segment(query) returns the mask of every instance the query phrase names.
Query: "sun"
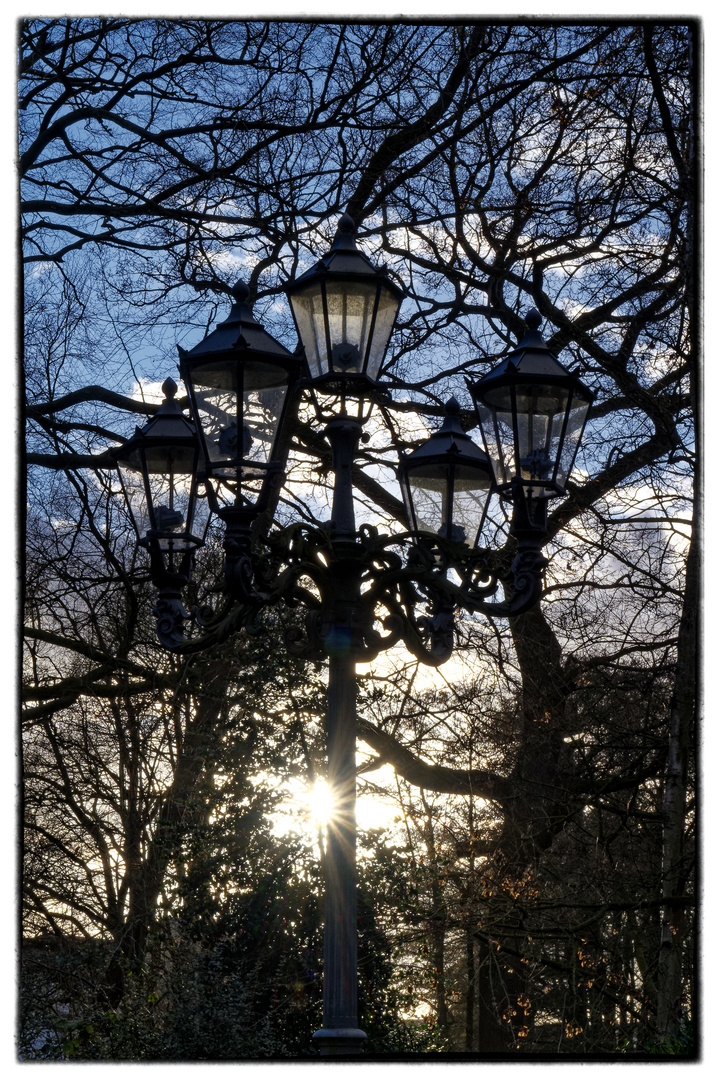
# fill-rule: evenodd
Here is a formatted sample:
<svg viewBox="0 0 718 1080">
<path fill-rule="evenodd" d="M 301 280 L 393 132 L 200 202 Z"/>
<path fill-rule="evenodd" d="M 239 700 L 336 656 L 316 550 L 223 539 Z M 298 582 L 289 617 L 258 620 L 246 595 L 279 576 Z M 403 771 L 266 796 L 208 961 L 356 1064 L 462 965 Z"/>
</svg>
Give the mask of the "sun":
<svg viewBox="0 0 718 1080">
<path fill-rule="evenodd" d="M 317 780 L 313 787 L 308 793 L 308 800 L 311 812 L 312 818 L 316 826 L 325 826 L 332 817 L 333 807 L 333 798 L 332 793 L 326 781 L 322 780 Z"/>
</svg>

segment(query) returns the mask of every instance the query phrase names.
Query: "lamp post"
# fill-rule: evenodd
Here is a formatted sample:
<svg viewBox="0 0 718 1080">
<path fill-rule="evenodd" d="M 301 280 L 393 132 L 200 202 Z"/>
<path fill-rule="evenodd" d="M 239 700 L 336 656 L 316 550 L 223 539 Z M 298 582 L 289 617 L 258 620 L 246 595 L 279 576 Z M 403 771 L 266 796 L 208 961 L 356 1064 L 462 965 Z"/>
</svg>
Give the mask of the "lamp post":
<svg viewBox="0 0 718 1080">
<path fill-rule="evenodd" d="M 547 499 L 563 494 L 593 394 L 553 356 L 538 332 L 540 315 L 528 313 L 529 332 L 519 347 L 487 375 L 469 386 L 476 402 L 485 450 L 479 449 L 461 427 L 457 400 L 448 401 L 443 426 L 398 464 L 398 474 L 411 530 L 404 535 L 382 535 L 373 526 L 356 527 L 352 475 L 358 444 L 373 403 L 382 394 L 378 376 L 403 294 L 386 270 L 375 268 L 356 246 L 352 219 L 343 215 L 331 251 L 287 288 L 303 355 L 303 377 L 300 382 L 299 360 L 255 322 L 245 285 L 235 285 L 230 316 L 191 351 L 180 350 L 180 371 L 187 385 L 197 436 L 174 402 L 175 383 L 165 382 L 167 398 L 155 419 L 116 452 L 131 509 L 134 488 L 168 490 L 176 480 L 150 479 L 179 466 L 191 473 L 182 488 L 188 503 L 178 541 L 179 520 L 165 528 L 157 509 L 139 543 L 149 548 L 160 600 L 172 610 L 172 633 L 159 633 L 163 645 L 176 650 L 213 643 L 251 621 L 254 611 L 284 598 L 305 603 L 306 634 L 287 634 L 287 647 L 296 654 L 328 660 L 327 758 L 333 813 L 326 831 L 323 1026 L 313 1037 L 322 1057 L 361 1054 L 367 1035 L 358 1027 L 357 986 L 355 755 L 356 736 L 357 662 L 366 662 L 401 641 L 421 661 L 436 667 L 452 654 L 455 608 L 507 617 L 527 610 L 540 596 Z M 306 389 L 331 447 L 334 481 L 331 521 L 325 529 L 298 525 L 268 534 L 269 571 L 254 558 L 253 525 L 284 479 L 280 434 L 289 402 Z M 189 577 L 192 555 L 205 536 L 192 531 L 199 481 L 205 482 L 210 506 L 225 523 L 225 587 L 236 604 L 233 616 L 206 625 L 198 642 L 185 643 L 182 626 L 188 617 L 178 598 Z M 512 580 L 503 599 L 494 599 L 502 582 L 480 540 L 489 500 L 495 491 L 513 503 L 512 529 L 518 541 Z M 157 451 L 156 430 L 171 419 L 174 425 L 165 451 Z M 180 566 L 166 566 L 169 551 L 175 561 L 180 550 Z"/>
</svg>

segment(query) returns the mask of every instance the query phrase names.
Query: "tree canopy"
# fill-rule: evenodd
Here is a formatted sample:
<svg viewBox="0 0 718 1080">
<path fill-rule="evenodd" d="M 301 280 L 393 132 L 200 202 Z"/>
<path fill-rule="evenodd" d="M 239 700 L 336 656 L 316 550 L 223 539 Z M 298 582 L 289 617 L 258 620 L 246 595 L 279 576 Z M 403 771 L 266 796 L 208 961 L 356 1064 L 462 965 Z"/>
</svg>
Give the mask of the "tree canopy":
<svg viewBox="0 0 718 1080">
<path fill-rule="evenodd" d="M 176 367 L 176 346 L 192 347 L 224 316 L 235 281 L 247 282 L 258 319 L 291 349 L 296 340 L 283 287 L 327 249 L 344 210 L 356 220 L 359 247 L 397 273 L 407 293 L 381 376 L 393 398 L 376 421 L 355 473 L 358 519 L 393 532 L 407 525 L 396 482 L 396 450 L 423 438 L 454 393 L 467 431 L 476 425 L 464 378 L 481 376 L 521 337 L 528 308 L 539 309 L 547 341 L 597 394 L 567 495 L 550 506 L 545 589 L 540 606 L 512 620 L 461 617 L 456 661 L 431 675 L 397 649 L 362 675 L 360 785 L 396 817 L 386 835 L 367 836 L 364 1000 L 378 1046 L 509 1052 L 591 1053 L 682 1045 L 693 1006 L 693 776 L 700 515 L 697 439 L 695 63 L 701 36 L 693 21 L 331 22 L 105 18 L 26 19 L 20 26 L 19 111 L 27 486 L 23 682 L 24 933 L 29 943 L 28 985 L 54 986 L 55 1020 L 27 1001 L 30 1033 L 65 1019 L 65 1052 L 197 1055 L 165 983 L 172 954 L 195 989 L 248 962 L 244 932 L 261 948 L 272 919 L 251 914 L 261 886 L 313 913 L 320 856 L 305 837 L 272 853 L 268 830 L 280 783 L 311 782 L 322 770 L 323 672 L 284 655 L 281 636 L 300 616 L 282 608 L 265 613 L 262 636 L 238 636 L 201 655 L 169 656 L 153 640 L 148 567 L 134 545 L 107 452 L 159 407 L 159 385 Z M 306 403 L 300 401 L 290 434 L 288 476 L 275 516 L 279 523 L 326 518 L 329 449 Z M 253 1016 L 250 990 L 271 982 L 275 1002 L 294 995 L 297 1026 L 261 1028 L 256 1056 L 296 1052 L 316 1006 L 314 957 L 299 971 L 281 964 L 232 986 L 232 1008 Z M 191 586 L 190 605 L 220 606 L 221 542 L 212 530 Z M 160 1003 L 140 1037 L 112 1042 L 106 1017 L 137 1018 L 138 971 Z M 488 534 L 507 566 L 514 554 L 505 511 L 493 501 Z M 98 991 L 67 990 L 69 957 L 99 965 Z M 283 910 L 273 947 L 288 964 L 291 916 Z M 309 913 L 299 934 L 308 959 L 318 931 Z M 253 1054 L 236 1043 L 225 1056 Z"/>
</svg>

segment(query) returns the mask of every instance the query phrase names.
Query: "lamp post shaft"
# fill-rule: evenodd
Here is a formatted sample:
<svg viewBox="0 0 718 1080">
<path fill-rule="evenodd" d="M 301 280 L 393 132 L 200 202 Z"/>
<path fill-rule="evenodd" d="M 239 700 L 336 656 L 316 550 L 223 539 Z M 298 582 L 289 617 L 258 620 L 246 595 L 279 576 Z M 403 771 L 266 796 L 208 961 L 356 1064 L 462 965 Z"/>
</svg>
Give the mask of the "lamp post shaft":
<svg viewBox="0 0 718 1080">
<path fill-rule="evenodd" d="M 353 464 L 362 430 L 361 422 L 345 416 L 340 416 L 329 422 L 325 430 L 326 435 L 330 442 L 332 450 L 332 466 L 335 479 L 333 493 L 331 525 L 332 537 L 335 545 L 346 543 L 353 545 L 356 541 L 356 533 L 352 477 Z"/>
<path fill-rule="evenodd" d="M 326 831 L 324 938 L 323 1027 L 313 1037 L 323 1057 L 360 1054 L 366 1042 L 366 1034 L 358 1028 L 356 876 L 356 709 L 357 691 L 356 668 L 352 647 L 356 607 L 359 596 L 359 575 L 351 555 L 356 539 L 351 468 L 362 429 L 360 423 L 347 418 L 339 418 L 329 424 L 326 432 L 332 447 L 335 480 L 332 510 L 332 539 L 336 555 L 332 569 L 334 599 L 329 616 L 327 646 L 330 653 L 328 683 L 327 728 L 328 783 L 332 796 L 332 814 Z"/>
<path fill-rule="evenodd" d="M 356 737 L 356 673 L 354 660 L 347 656 L 335 656 L 330 659 L 327 722 L 328 779 L 333 798 L 332 815 L 326 834 L 324 940 L 323 1029 L 316 1037 L 322 1055 L 343 1055 L 360 1053 L 367 1037 L 358 1029 L 357 976 L 356 855 L 355 741 Z"/>
</svg>

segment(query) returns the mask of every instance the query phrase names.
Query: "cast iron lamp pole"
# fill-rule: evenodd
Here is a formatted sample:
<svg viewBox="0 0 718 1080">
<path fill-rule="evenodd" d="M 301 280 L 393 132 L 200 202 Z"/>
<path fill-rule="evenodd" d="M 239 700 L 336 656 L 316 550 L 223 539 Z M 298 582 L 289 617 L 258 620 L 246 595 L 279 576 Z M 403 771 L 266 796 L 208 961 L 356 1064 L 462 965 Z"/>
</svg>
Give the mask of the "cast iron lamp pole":
<svg viewBox="0 0 718 1080">
<path fill-rule="evenodd" d="M 197 651 L 244 627 L 251 630 L 256 612 L 284 598 L 306 605 L 306 634 L 288 632 L 286 646 L 296 654 L 328 660 L 327 755 L 333 805 L 326 845 L 323 1026 L 313 1037 L 322 1057 L 361 1054 L 367 1036 L 358 1027 L 356 887 L 356 665 L 401 642 L 422 662 L 436 667 L 451 656 L 455 608 L 506 618 L 527 610 L 541 594 L 547 499 L 564 494 L 593 394 L 554 355 L 539 333 L 540 315 L 532 310 L 527 316 L 528 331 L 519 345 L 482 379 L 470 384 L 485 448 L 480 450 L 461 428 L 457 400 L 447 402 L 445 424 L 399 464 L 398 472 L 411 532 L 402 536 L 380 534 L 373 526 L 356 527 L 352 475 L 358 444 L 374 401 L 381 397 L 379 371 L 403 295 L 386 270 L 377 269 L 357 250 L 352 220 L 344 214 L 330 252 L 287 288 L 300 342 L 305 377 L 297 386 L 299 360 L 254 320 L 246 286 L 236 285 L 229 317 L 189 352 L 180 349 L 180 372 L 188 387 L 193 420 L 185 418 L 174 401 L 176 385 L 168 379 L 159 415 L 114 452 L 140 544 L 151 552 L 150 572 L 160 593 L 157 636 L 168 649 Z M 283 425 L 300 388 L 308 389 L 331 448 L 334 479 L 331 520 L 328 527 L 292 526 L 265 536 L 269 570 L 255 560 L 255 528 L 260 514 L 271 509 L 284 475 Z M 185 641 L 183 623 L 194 616 L 183 609 L 179 592 L 189 578 L 194 551 L 203 543 L 207 517 L 197 510 L 206 500 L 225 525 L 225 587 L 234 607 L 207 625 L 200 640 Z M 478 546 L 490 496 L 496 491 L 513 505 L 511 531 L 517 542 L 510 580 L 500 577 L 489 550 Z M 196 499 L 203 482 L 209 500 Z M 396 552 L 411 543 L 406 560 Z"/>
<path fill-rule="evenodd" d="M 336 418 L 327 425 L 326 433 L 331 445 L 335 480 L 331 522 L 331 534 L 334 553 L 327 566 L 335 584 L 335 602 L 327 613 L 329 630 L 327 640 L 329 654 L 326 727 L 327 739 L 327 780 L 331 798 L 331 811 L 326 826 L 325 868 L 323 1009 L 322 1026 L 313 1037 L 322 1057 L 360 1053 L 368 1037 L 358 1026 L 356 873 L 356 716 L 357 690 L 356 664 L 352 642 L 360 588 L 358 565 L 355 555 L 356 533 L 351 472 L 362 426 L 351 419 Z"/>
</svg>

